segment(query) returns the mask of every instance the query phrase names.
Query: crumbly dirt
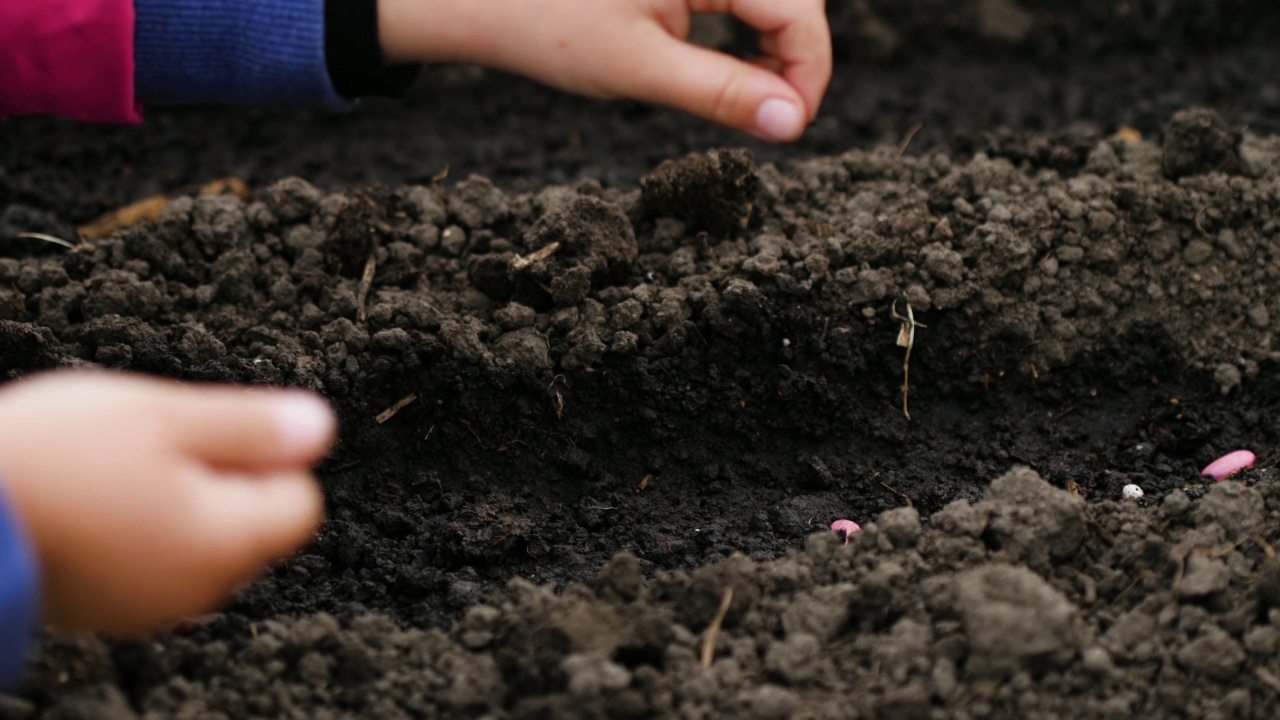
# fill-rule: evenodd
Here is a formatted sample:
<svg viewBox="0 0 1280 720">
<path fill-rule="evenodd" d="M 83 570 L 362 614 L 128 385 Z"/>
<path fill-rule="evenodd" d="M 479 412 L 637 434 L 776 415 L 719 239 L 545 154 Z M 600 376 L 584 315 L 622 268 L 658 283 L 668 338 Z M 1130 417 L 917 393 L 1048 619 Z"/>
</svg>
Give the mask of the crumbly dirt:
<svg viewBox="0 0 1280 720">
<path fill-rule="evenodd" d="M 834 0 L 828 4 L 835 39 L 836 71 L 821 116 L 797 146 L 750 145 L 759 159 L 776 161 L 837 154 L 878 141 L 899 142 L 914 130 L 910 154 L 950 144 L 963 156 L 978 150 L 998 154 L 1010 140 L 1001 128 L 1059 134 L 1078 124 L 1112 132 L 1123 125 L 1157 136 L 1173 112 L 1195 106 L 1215 107 L 1229 122 L 1267 135 L 1276 131 L 1280 108 L 1280 53 L 1274 52 L 1280 16 L 1266 0 L 908 0 Z M 352 115 L 287 109 L 147 108 L 148 123 L 140 127 L 85 126 L 47 118 L 9 118 L 0 127 L 0 238 L 26 230 L 68 235 L 73 226 L 153 193 L 168 193 L 234 174 L 256 188 L 295 175 L 331 191 L 380 183 L 388 185 L 423 184 L 447 169 L 452 182 L 478 173 L 517 191 L 587 179 L 629 188 L 662 161 L 717 146 L 743 146 L 744 137 L 670 111 L 630 103 L 583 100 L 498 73 L 471 68 L 431 68 L 407 103 L 368 102 Z M 753 40 L 722 33 L 714 41 L 746 55 L 754 52 Z"/>
<path fill-rule="evenodd" d="M 811 536 L 801 550 L 762 564 L 739 554 L 690 572 L 659 573 L 647 581 L 634 554 L 619 553 L 591 580 L 560 592 L 518 577 L 448 630 L 404 628 L 381 614 L 361 615 L 344 624 L 327 613 L 263 621 L 238 638 L 207 641 L 182 638 L 110 653 L 98 643 L 51 643 L 40 668 L 58 696 L 48 718 L 418 717 L 598 718 L 611 717 L 871 718 L 988 717 L 1272 717 L 1279 709 L 1275 655 L 1280 648 L 1280 562 L 1263 536 L 1280 521 L 1280 498 L 1274 484 L 1220 483 L 1198 504 L 1176 489 L 1158 507 L 1108 501 L 1094 505 L 1050 485 L 1028 468 L 1017 468 L 993 481 L 983 500 L 951 502 L 924 527 L 914 507 L 887 511 L 844 546 L 831 532 Z"/>
<path fill-rule="evenodd" d="M 1275 350 L 1280 141 L 1233 129 L 1209 110 L 1173 115 L 1162 144 L 1122 135 L 1054 141 L 1029 135 L 1021 160 L 931 152 L 904 157 L 891 145 L 777 167 L 740 150 L 714 150 L 663 163 L 630 192 L 586 182 L 513 195 L 476 176 L 448 189 L 423 185 L 330 195 L 295 177 L 267 187 L 248 203 L 233 195 L 175 199 L 155 221 L 56 256 L 0 259 L 0 369 L 14 376 L 44 367 L 98 365 L 189 379 L 299 385 L 324 392 L 342 411 L 344 440 L 322 469 L 332 517 L 318 541 L 205 624 L 142 646 L 50 638 L 24 701 L 54 717 L 140 713 L 146 717 L 498 716 L 993 717 L 1132 713 L 1265 715 L 1276 702 L 1271 657 L 1280 639 L 1267 608 L 1280 598 L 1268 574 L 1276 504 L 1267 449 L 1277 447 Z M 1265 451 L 1260 466 L 1204 495 L 1197 468 L 1238 445 Z M 703 668 L 700 641 L 727 590 L 734 591 L 710 668 Z M 825 526 L 841 517 L 872 524 L 845 549 Z M 1147 491 L 1142 503 L 1115 503 L 1129 482 Z M 898 341 L 915 321 L 909 365 Z M 903 369 L 909 369 L 909 420 L 903 411 Z M 1087 143 L 1075 163 L 1063 165 L 1062 152 Z"/>
<path fill-rule="evenodd" d="M 935 97 L 950 124 L 887 144 L 862 144 L 851 85 L 832 100 L 841 131 L 785 161 L 779 149 L 705 146 L 708 134 L 618 105 L 609 110 L 607 127 L 638 127 L 603 142 L 594 160 L 553 158 L 542 135 L 579 106 L 568 100 L 530 131 L 493 120 L 513 104 L 554 102 L 525 86 L 510 99 L 485 94 L 512 81 L 459 76 L 447 84 L 462 126 L 474 111 L 495 137 L 467 140 L 451 178 L 436 182 L 414 154 L 432 125 L 397 143 L 361 141 L 359 162 L 344 161 L 343 123 L 407 122 L 379 112 L 302 127 L 298 154 L 281 155 L 287 115 L 197 116 L 162 112 L 139 147 L 128 130 L 89 131 L 79 140 L 49 120 L 11 120 L 0 153 L 0 230 L 61 233 L 118 202 L 230 172 L 254 180 L 255 197 L 179 195 L 157 219 L 70 251 L 38 241 L 8 239 L 0 263 L 0 371 L 10 378 L 46 368 L 96 365 L 190 380 L 300 385 L 325 393 L 343 416 L 342 441 L 320 470 L 331 516 L 318 541 L 202 623 L 139 645 L 48 635 L 20 696 L 0 696 L 0 718 L 861 717 L 1273 717 L 1280 692 L 1280 570 L 1275 448 L 1280 447 L 1280 349 L 1273 340 L 1280 317 L 1280 140 L 1249 119 L 1262 94 L 1204 100 L 1197 75 L 1177 75 L 1155 121 L 1126 115 L 1137 86 L 1098 82 L 1100 54 L 1120 78 L 1213 45 L 1205 66 L 1254 89 L 1275 81 L 1244 60 L 1271 46 L 1257 30 L 1276 23 L 1257 3 L 1174 3 L 1080 4 L 1072 12 L 994 1 L 919 5 L 853 3 L 836 34 L 876 39 L 884 84 L 963 51 L 989 82 L 963 103 L 955 86 Z M 1047 133 L 1025 117 L 992 132 L 974 106 L 1036 100 L 1039 90 L 1000 90 L 1011 56 L 1080 65 L 1035 87 L 1096 86 L 1090 112 L 1050 102 Z M 1259 464 L 1231 481 L 1205 485 L 1198 469 L 1241 446 L 1258 452 Z M 200 171 L 155 147 L 194 147 L 182 127 L 214 127 Z M 847 546 L 825 527 L 841 517 L 864 525 Z M 1141 502 L 1119 502 L 1128 483 L 1145 489 Z"/>
</svg>

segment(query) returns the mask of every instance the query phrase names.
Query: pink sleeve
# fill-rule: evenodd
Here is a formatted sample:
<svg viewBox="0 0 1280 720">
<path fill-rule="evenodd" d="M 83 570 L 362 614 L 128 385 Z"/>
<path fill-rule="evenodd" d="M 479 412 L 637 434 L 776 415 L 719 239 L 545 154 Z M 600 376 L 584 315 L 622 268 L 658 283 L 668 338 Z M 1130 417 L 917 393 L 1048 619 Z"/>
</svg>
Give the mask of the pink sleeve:
<svg viewBox="0 0 1280 720">
<path fill-rule="evenodd" d="M 0 0 L 0 116 L 24 114 L 55 114 L 82 121 L 101 122 L 137 122 L 142 119 L 134 95 L 134 0 Z"/>
</svg>

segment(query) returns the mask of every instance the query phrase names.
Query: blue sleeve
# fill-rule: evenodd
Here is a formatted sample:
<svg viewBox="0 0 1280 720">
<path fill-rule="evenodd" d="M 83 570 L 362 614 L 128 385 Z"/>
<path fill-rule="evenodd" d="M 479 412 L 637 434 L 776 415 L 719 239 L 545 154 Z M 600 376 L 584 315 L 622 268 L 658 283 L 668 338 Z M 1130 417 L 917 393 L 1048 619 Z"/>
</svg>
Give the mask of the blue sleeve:
<svg viewBox="0 0 1280 720">
<path fill-rule="evenodd" d="M 220 103 L 246 105 L 294 104 L 344 109 L 352 104 L 335 91 L 326 66 L 325 0 L 135 0 L 135 86 L 138 101 L 166 103 Z"/>
<path fill-rule="evenodd" d="M 12 512 L 2 492 L 0 492 L 0 689 L 13 688 L 22 677 L 28 647 L 36 629 L 38 620 L 39 580 L 37 565 L 33 550 L 23 529 Z"/>
</svg>

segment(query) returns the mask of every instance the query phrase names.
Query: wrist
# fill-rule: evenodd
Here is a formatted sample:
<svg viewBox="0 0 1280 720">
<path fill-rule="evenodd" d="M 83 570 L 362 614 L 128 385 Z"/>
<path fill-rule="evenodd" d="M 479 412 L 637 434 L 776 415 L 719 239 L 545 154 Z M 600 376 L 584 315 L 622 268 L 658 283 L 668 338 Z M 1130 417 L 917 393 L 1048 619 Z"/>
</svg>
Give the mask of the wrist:
<svg viewBox="0 0 1280 720">
<path fill-rule="evenodd" d="M 416 64 L 395 64 L 388 61 L 380 45 L 379 12 L 378 0 L 325 0 L 325 53 L 327 70 L 335 91 L 346 98 L 355 98 L 373 96 L 400 97 L 408 90 L 417 77 L 419 68 Z"/>
<path fill-rule="evenodd" d="M 376 0 L 378 17 L 378 35 L 384 59 L 388 64 L 415 63 L 440 63 L 459 62 L 485 64 L 489 54 L 490 38 L 494 36 L 492 24 L 500 18 L 501 11 L 495 12 L 496 3 L 491 0 Z"/>
</svg>

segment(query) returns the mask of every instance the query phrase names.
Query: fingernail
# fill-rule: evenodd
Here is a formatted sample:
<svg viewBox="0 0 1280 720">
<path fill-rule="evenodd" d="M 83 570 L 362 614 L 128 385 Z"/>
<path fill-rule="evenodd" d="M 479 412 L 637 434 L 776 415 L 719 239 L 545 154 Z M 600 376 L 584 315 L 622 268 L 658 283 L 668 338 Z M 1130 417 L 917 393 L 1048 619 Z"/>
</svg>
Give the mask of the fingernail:
<svg viewBox="0 0 1280 720">
<path fill-rule="evenodd" d="M 758 133 L 767 139 L 778 141 L 789 141 L 799 136 L 804 129 L 805 119 L 803 109 L 791 102 L 778 98 L 772 98 L 763 102 L 758 109 L 756 117 L 756 128 Z"/>
<path fill-rule="evenodd" d="M 332 410 L 328 403 L 316 396 L 298 393 L 281 399 L 276 410 L 282 444 L 290 451 L 310 451 L 320 444 L 326 442 L 333 432 L 335 420 Z"/>
</svg>

